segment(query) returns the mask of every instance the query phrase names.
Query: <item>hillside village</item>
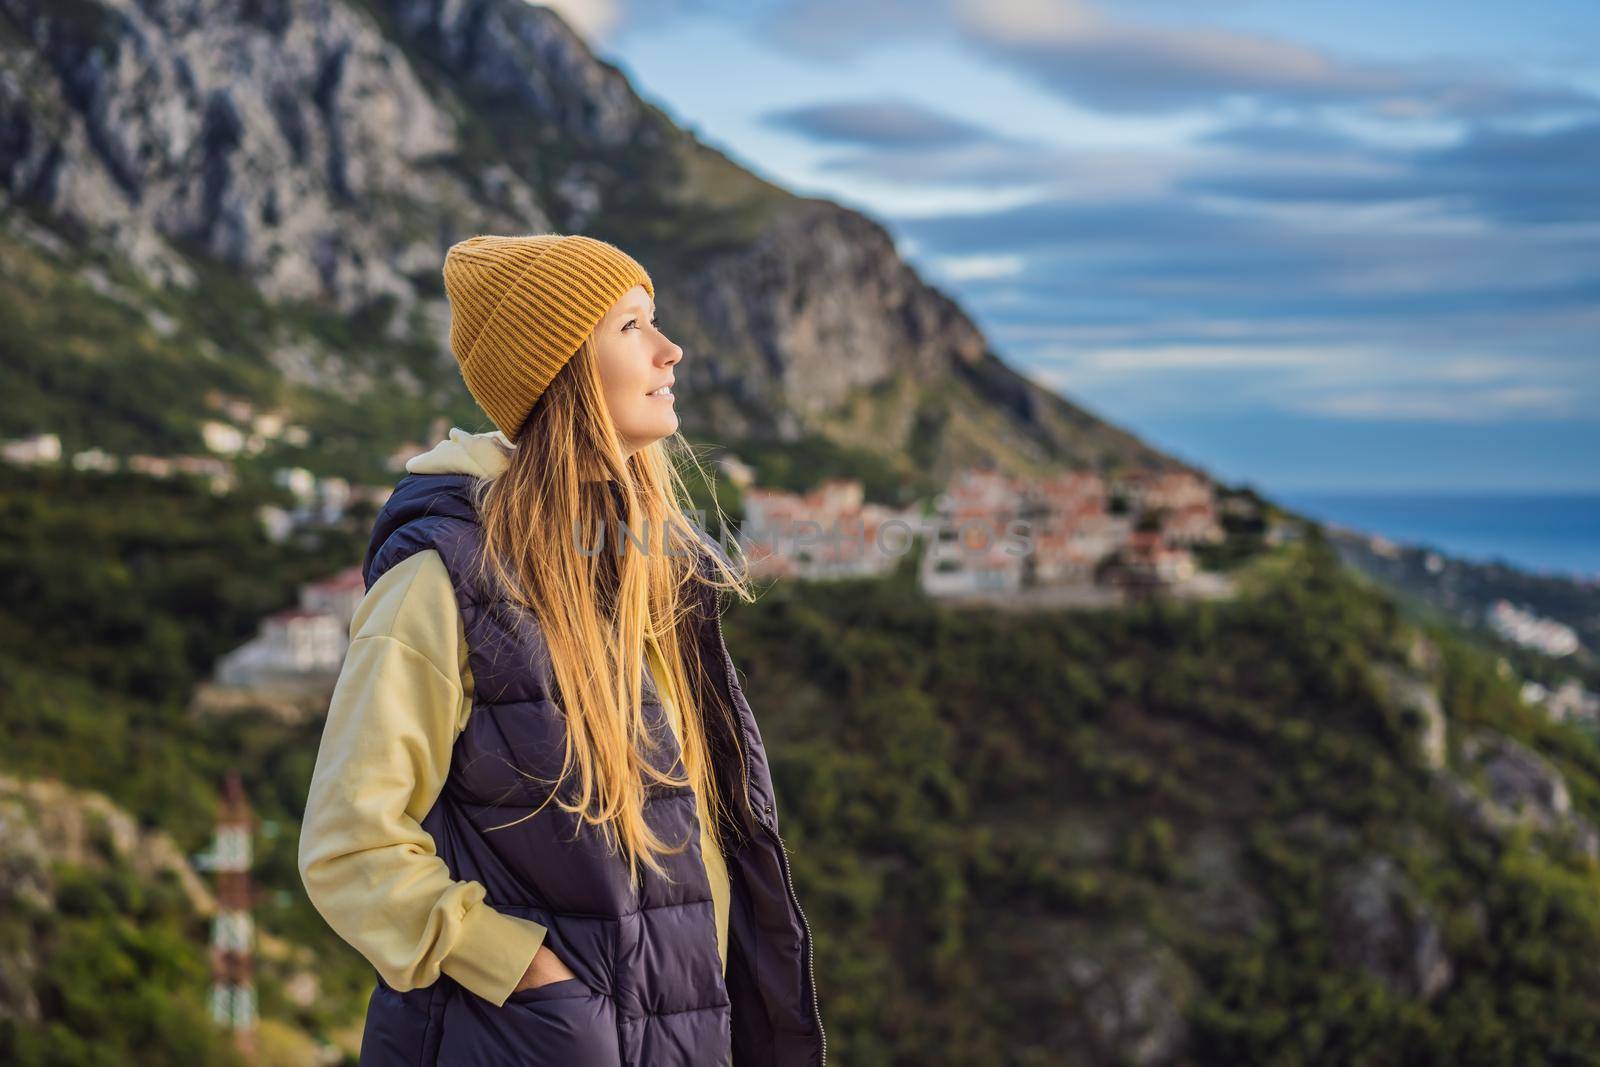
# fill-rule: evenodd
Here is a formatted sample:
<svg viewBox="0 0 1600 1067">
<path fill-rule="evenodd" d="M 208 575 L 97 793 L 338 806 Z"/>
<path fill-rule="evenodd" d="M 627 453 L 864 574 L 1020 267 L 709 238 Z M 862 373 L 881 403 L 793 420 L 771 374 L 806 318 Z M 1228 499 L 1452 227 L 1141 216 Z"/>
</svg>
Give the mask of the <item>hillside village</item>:
<svg viewBox="0 0 1600 1067">
<path fill-rule="evenodd" d="M 864 501 L 860 481 L 833 478 L 805 495 L 754 486 L 748 467 L 732 457 L 720 465 L 743 490 L 747 518 L 737 534 L 754 577 L 811 580 L 879 575 L 892 571 L 917 533 L 933 532 L 917 581 L 930 596 L 955 599 L 992 595 L 1055 594 L 1055 604 L 1110 602 L 1157 587 L 1217 596 L 1226 583 L 1201 584 L 1190 546 L 1223 539 L 1208 485 L 1188 476 L 1135 477 L 1115 484 L 1136 510 L 1110 511 L 1108 487 L 1095 475 L 1070 473 L 1039 481 L 1019 480 L 981 470 L 963 470 L 935 500 L 900 511 Z M 301 587 L 298 604 L 263 618 L 258 635 L 222 659 L 215 673 L 216 688 L 288 694 L 323 692 L 335 682 L 347 647 L 350 622 L 365 589 L 358 565 Z M 1037 524 L 1031 554 L 1020 540 L 1004 538 L 1013 521 Z M 1150 529 L 1138 529 L 1140 515 L 1165 516 Z"/>
<path fill-rule="evenodd" d="M 1223 597 L 1233 592 L 1228 577 L 1202 568 L 1197 550 L 1226 541 L 1224 517 L 1255 519 L 1253 502 L 1232 495 L 1219 499 L 1214 484 L 1184 469 L 1141 469 L 1110 476 L 1072 469 L 1030 479 L 979 468 L 960 469 L 936 496 L 899 508 L 867 501 L 859 479 L 830 477 L 803 494 L 759 485 L 753 468 L 733 455 L 723 455 L 716 467 L 741 493 L 744 517 L 734 536 L 757 579 L 817 581 L 889 575 L 919 543 L 923 545 L 915 582 L 926 595 L 946 601 L 1017 610 L 1107 606 L 1158 593 L 1175 597 Z M 359 564 L 300 587 L 297 604 L 261 618 L 257 635 L 222 658 L 196 703 L 220 708 L 249 699 L 309 698 L 311 707 L 331 690 L 346 654 L 352 617 L 365 591 Z M 74 469 L 202 479 L 211 493 L 227 494 L 238 485 L 233 461 L 276 444 L 305 447 L 310 435 L 280 411 L 259 411 L 250 402 L 210 392 L 205 401 L 216 414 L 200 427 L 208 454 L 116 456 L 93 448 L 64 459 L 58 435 L 46 433 L 0 443 L 0 460 L 19 466 L 69 462 Z M 363 485 L 289 465 L 273 469 L 271 480 L 294 500 L 292 506 L 263 505 L 257 512 L 265 537 L 280 543 L 303 527 L 338 524 L 356 504 L 381 508 L 393 486 Z M 1573 631 L 1501 600 L 1486 615 L 1485 624 L 1508 640 L 1558 658 L 1577 647 Z M 1600 724 L 1600 696 L 1571 681 L 1552 690 L 1528 681 L 1522 698 L 1553 717 Z M 397 474 L 428 445 L 408 441 L 386 458 L 384 467 Z M 1295 535 L 1291 524 L 1272 523 L 1264 536 L 1270 546 Z M 432 440 L 449 431 L 444 419 L 429 427 Z"/>
<path fill-rule="evenodd" d="M 1020 594 L 1035 605 L 1110 602 L 1157 588 L 1177 595 L 1225 595 L 1228 584 L 1198 568 L 1193 548 L 1226 540 L 1212 484 L 1185 471 L 1136 472 L 1108 480 L 1094 472 L 1068 471 L 1033 479 L 1008 476 L 992 470 L 970 468 L 959 471 L 936 497 L 899 510 L 865 502 L 859 481 L 830 478 L 809 493 L 797 494 L 742 484 L 746 518 L 738 534 L 756 575 L 813 579 L 880 574 L 892 571 L 917 537 L 927 544 L 918 573 L 919 588 L 933 597 L 986 600 L 998 596 L 1015 605 Z"/>
</svg>

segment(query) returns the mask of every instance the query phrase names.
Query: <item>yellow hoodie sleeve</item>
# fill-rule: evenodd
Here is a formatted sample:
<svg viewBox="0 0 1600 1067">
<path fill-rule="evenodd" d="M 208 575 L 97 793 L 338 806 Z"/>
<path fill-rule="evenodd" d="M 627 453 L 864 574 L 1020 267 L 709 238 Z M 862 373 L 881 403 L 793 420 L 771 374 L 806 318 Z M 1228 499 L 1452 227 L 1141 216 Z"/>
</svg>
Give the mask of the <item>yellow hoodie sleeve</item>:
<svg viewBox="0 0 1600 1067">
<path fill-rule="evenodd" d="M 544 940 L 545 926 L 497 911 L 483 901 L 487 890 L 479 881 L 456 881 L 420 821 L 432 807 L 448 774 L 454 743 L 471 710 L 471 683 L 461 616 L 444 562 L 435 550 L 423 550 L 390 568 L 368 591 L 352 618 L 349 650 L 336 683 L 310 785 L 298 849 L 298 867 L 310 900 L 334 931 L 364 955 L 392 988 L 401 991 L 432 985 L 442 971 L 479 996 L 499 1006 L 505 1003 Z"/>
</svg>

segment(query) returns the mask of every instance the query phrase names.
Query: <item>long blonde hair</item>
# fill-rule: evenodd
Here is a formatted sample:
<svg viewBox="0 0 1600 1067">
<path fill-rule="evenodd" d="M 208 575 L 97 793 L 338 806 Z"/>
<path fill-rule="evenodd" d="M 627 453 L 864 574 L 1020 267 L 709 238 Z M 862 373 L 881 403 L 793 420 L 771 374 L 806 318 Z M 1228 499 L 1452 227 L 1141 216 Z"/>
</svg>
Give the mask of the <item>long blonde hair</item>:
<svg viewBox="0 0 1600 1067">
<path fill-rule="evenodd" d="M 710 729 L 736 739 L 734 712 L 717 701 L 720 722 L 712 723 L 695 694 L 715 692 L 704 680 L 700 651 L 687 640 L 697 583 L 706 583 L 752 601 L 747 566 L 735 572 L 714 556 L 716 575 L 702 575 L 695 562 L 700 545 L 688 512 L 694 508 L 677 463 L 694 466 L 704 476 L 692 449 L 677 432 L 626 456 L 604 397 L 591 335 L 546 388 L 518 433 L 503 473 L 477 483 L 474 493 L 483 534 L 482 579 L 494 582 L 515 610 L 531 612 L 547 645 L 567 730 L 562 769 L 548 799 L 599 829 L 611 850 L 624 849 L 636 885 L 641 863 L 670 881 L 657 856 L 682 852 L 689 842 L 667 842 L 643 818 L 649 782 L 676 789 L 690 784 L 704 800 L 711 839 L 721 849 L 732 798 L 721 795 L 710 752 Z M 658 771 L 644 755 L 652 741 L 642 712 L 642 666 L 647 642 L 655 644 L 667 676 L 653 675 L 678 708 L 684 779 Z M 557 794 L 571 775 L 577 782 L 572 804 Z M 713 498 L 718 528 L 725 516 Z"/>
</svg>

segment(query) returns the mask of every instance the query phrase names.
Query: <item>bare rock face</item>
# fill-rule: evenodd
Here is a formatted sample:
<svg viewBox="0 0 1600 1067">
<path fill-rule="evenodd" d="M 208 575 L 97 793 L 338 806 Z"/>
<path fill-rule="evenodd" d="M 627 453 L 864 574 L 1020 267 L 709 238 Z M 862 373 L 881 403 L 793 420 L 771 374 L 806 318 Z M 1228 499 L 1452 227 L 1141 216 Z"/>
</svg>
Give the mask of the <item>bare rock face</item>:
<svg viewBox="0 0 1600 1067">
<path fill-rule="evenodd" d="M 722 372 L 742 396 L 759 400 L 763 407 L 792 411 L 804 421 L 834 410 L 854 392 L 890 381 L 943 382 L 955 366 L 976 363 L 987 349 L 982 335 L 951 301 L 923 283 L 896 254 L 891 236 L 876 222 L 822 201 L 801 201 L 776 215 L 771 226 L 748 248 L 720 256 L 685 284 L 714 348 L 744 349 L 750 356 Z M 887 436 L 900 437 L 909 432 L 909 422 L 879 428 Z"/>
<path fill-rule="evenodd" d="M 1446 776 L 1438 784 L 1463 818 L 1478 830 L 1498 836 L 1519 825 L 1530 825 L 1541 832 L 1568 838 L 1574 846 L 1592 858 L 1600 858 L 1600 831 L 1588 820 L 1573 810 L 1565 778 L 1550 761 L 1517 740 L 1485 728 L 1462 739 L 1463 776 Z"/>
<path fill-rule="evenodd" d="M 1425 766 L 1431 770 L 1444 768 L 1447 758 L 1447 721 L 1444 709 L 1435 688 L 1426 681 L 1391 664 L 1379 664 L 1374 667 L 1375 675 L 1393 703 L 1412 715 L 1418 727 L 1418 747 Z"/>
<path fill-rule="evenodd" d="M 204 880 L 194 871 L 181 849 L 164 832 L 141 829 L 136 818 L 99 792 L 71 787 L 53 778 L 35 779 L 0 773 L 0 862 L 17 877 L 0 880 L 0 893 L 46 905 L 53 900 L 54 887 L 48 875 L 50 863 L 60 861 L 91 868 L 114 855 L 146 878 L 170 871 L 199 915 L 215 913 L 216 899 Z"/>
<path fill-rule="evenodd" d="M 1441 926 L 1394 860 L 1386 855 L 1371 855 L 1339 876 L 1332 890 L 1330 904 L 1334 951 L 1343 966 L 1357 967 L 1379 978 L 1399 995 L 1430 1000 L 1448 986 L 1454 975 L 1453 964 L 1444 950 Z"/>
<path fill-rule="evenodd" d="M 270 4 L 206 0 L 153 4 L 122 0 L 63 8 L 47 0 L 0 0 L 0 15 L 25 32 L 26 45 L 1 37 L 0 111 L 5 125 L 0 167 L 9 194 L 28 199 L 74 226 L 109 236 L 121 252 L 160 283 L 193 281 L 172 245 L 193 248 L 248 273 L 269 299 L 327 299 L 344 311 L 388 295 L 407 311 L 418 293 L 410 274 L 438 268 L 440 255 L 465 220 L 530 229 L 545 226 L 536 197 L 512 175 L 492 175 L 499 199 L 485 204 L 474 184 L 446 165 L 458 155 L 457 118 L 421 82 L 405 55 L 362 8 L 336 0 Z"/>
<path fill-rule="evenodd" d="M 1413 636 L 1406 650 L 1406 666 L 1387 663 L 1374 664 L 1373 673 L 1386 700 L 1407 712 L 1416 724 L 1418 751 L 1436 789 L 1469 827 L 1496 838 L 1523 824 L 1542 833 L 1567 838 L 1576 848 L 1593 858 L 1600 858 L 1600 829 L 1574 811 L 1565 778 L 1553 763 L 1526 745 L 1498 731 L 1483 728 L 1468 731 L 1458 739 L 1459 767 L 1450 766 L 1449 720 L 1436 689 L 1427 679 L 1439 666 L 1439 651 L 1422 636 Z"/>
<path fill-rule="evenodd" d="M 895 254 L 891 237 L 881 226 L 859 215 L 813 201 L 783 215 L 746 253 L 725 258 L 702 281 L 708 291 L 699 305 L 717 309 L 730 334 L 745 333 L 761 346 L 771 385 L 783 403 L 804 414 L 818 415 L 838 405 L 852 390 L 878 383 L 901 371 L 924 376 L 942 376 L 954 365 L 976 363 L 984 354 L 986 343 L 975 327 L 951 303 L 926 286 Z M 812 351 L 817 357 L 804 361 L 784 360 L 783 352 Z M 756 279 L 755 300 L 745 301 L 751 279 Z"/>
<path fill-rule="evenodd" d="M 210 916 L 217 908 L 214 896 L 177 846 L 162 832 L 141 830 L 136 819 L 102 794 L 70 787 L 54 779 L 35 779 L 0 773 L 0 909 L 9 912 L 21 908 L 49 911 L 55 908 L 57 890 L 53 868 L 59 861 L 91 869 L 113 858 L 130 865 L 140 876 L 153 877 L 164 871 L 171 872 L 198 913 Z M 8 1016 L 36 1023 L 43 1015 L 34 993 L 32 975 L 38 964 L 32 944 L 25 940 L 20 944 L 0 947 L 0 1018 Z"/>
<path fill-rule="evenodd" d="M 1097 943 L 1066 955 L 1059 964 L 1058 987 L 1070 991 L 1082 1006 L 1066 1024 L 1069 1039 L 1057 1047 L 1082 1049 L 1091 1063 L 1153 1065 L 1177 1062 L 1188 1042 L 1188 1029 L 1183 1010 L 1193 993 L 1193 975 L 1176 952 L 1155 942 L 1147 930 L 1137 927 L 1118 928 L 1092 940 Z"/>
<path fill-rule="evenodd" d="M 1246 938 L 1267 920 L 1271 912 L 1269 903 L 1248 877 L 1238 836 L 1219 826 L 1207 824 L 1185 836 L 1180 847 L 1182 851 L 1180 874 L 1183 889 L 1181 899 L 1194 921 L 1209 933 L 1220 936 Z"/>
<path fill-rule="evenodd" d="M 474 95 L 493 99 L 498 107 L 516 109 L 572 142 L 605 149 L 629 145 L 645 133 L 646 108 L 624 76 L 615 67 L 596 59 L 582 39 L 557 17 L 545 11 L 529 11 L 527 5 L 496 0 L 380 0 L 401 38 L 425 46 L 429 54 L 454 74 Z"/>
<path fill-rule="evenodd" d="M 1482 769 L 1490 801 L 1503 811 L 1527 818 L 1546 829 L 1571 812 L 1570 795 L 1562 775 L 1548 760 L 1510 737 L 1488 731 L 1480 731 L 1463 739 L 1461 747 L 1462 756 L 1469 764 Z"/>
</svg>

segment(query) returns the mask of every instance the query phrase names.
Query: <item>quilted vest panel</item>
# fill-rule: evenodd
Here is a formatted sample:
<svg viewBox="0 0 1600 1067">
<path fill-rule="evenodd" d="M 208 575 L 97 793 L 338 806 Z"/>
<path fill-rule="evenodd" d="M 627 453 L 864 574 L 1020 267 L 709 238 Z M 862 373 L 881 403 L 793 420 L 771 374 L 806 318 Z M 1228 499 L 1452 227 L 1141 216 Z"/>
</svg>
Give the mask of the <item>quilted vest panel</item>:
<svg viewBox="0 0 1600 1067">
<path fill-rule="evenodd" d="M 453 750 L 451 768 L 439 798 L 422 823 L 455 878 L 482 882 L 489 906 L 545 925 L 545 943 L 578 977 L 519 992 L 498 1007 L 443 975 L 430 986 L 399 993 L 377 976 L 367 1011 L 361 1067 L 455 1067 L 505 1064 L 523 1067 L 662 1067 L 824 1064 L 825 1042 L 812 969 L 811 935 L 796 897 L 778 827 L 771 778 L 760 734 L 721 637 L 721 602 L 710 589 L 698 605 L 690 638 L 711 680 L 697 698 L 726 713 L 708 738 L 722 795 L 730 799 L 734 821 L 724 833 L 731 888 L 726 979 L 717 950 L 714 906 L 699 847 L 698 810 L 692 789 L 650 786 L 645 818 L 668 842 L 689 842 L 682 854 L 661 857 L 671 880 L 644 869 L 640 885 L 631 884 L 625 862 L 579 819 L 544 801 L 560 771 L 564 734 L 554 676 L 538 625 L 474 579 L 482 545 L 468 475 L 407 475 L 378 515 L 363 568 L 366 585 L 417 550 L 438 550 L 450 575 L 462 614 L 475 689 L 472 713 Z M 651 762 L 681 774 L 681 753 L 652 687 L 647 685 L 643 711 L 659 742 Z M 721 551 L 703 532 L 705 553 Z"/>
</svg>

